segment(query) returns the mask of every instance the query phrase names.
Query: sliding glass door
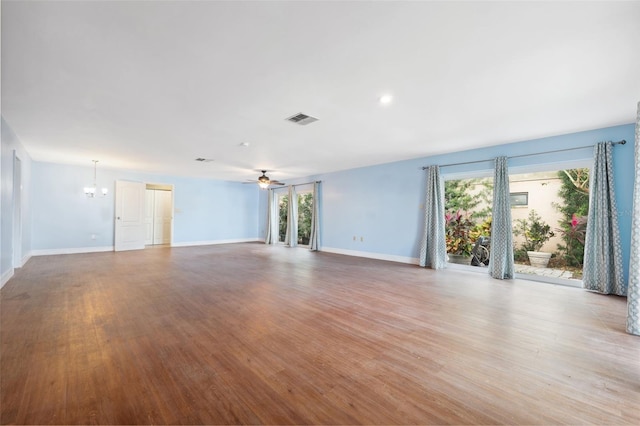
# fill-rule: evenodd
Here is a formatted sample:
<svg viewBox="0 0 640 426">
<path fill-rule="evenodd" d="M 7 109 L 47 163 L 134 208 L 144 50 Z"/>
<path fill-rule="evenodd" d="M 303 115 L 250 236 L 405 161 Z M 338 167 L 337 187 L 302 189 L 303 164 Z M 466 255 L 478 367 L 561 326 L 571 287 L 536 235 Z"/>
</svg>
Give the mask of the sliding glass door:
<svg viewBox="0 0 640 426">
<path fill-rule="evenodd" d="M 559 169 L 552 166 L 544 167 L 539 166 L 529 173 L 510 173 L 511 209 L 514 237 L 514 256 L 516 273 L 522 276 L 530 276 L 547 281 L 571 281 L 579 286 L 582 275 L 584 240 L 588 215 L 589 191 L 589 169 L 585 167 Z M 446 239 L 449 261 L 484 268 L 491 246 L 491 205 L 493 185 L 491 177 L 460 178 L 445 180 Z"/>
<path fill-rule="evenodd" d="M 308 247 L 310 238 L 311 228 L 311 219 L 313 208 L 313 193 L 309 190 L 298 191 L 296 203 L 298 203 L 298 230 L 297 241 L 299 246 Z M 284 243 L 286 235 L 289 197 L 287 193 L 276 194 L 278 205 L 278 243 Z"/>
</svg>

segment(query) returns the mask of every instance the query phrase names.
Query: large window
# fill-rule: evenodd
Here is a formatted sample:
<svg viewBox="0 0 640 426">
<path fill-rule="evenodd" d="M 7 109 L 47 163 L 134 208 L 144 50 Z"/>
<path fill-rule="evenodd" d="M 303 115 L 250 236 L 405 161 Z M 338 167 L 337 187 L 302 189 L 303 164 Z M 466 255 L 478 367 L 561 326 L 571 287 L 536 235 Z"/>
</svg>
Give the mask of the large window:
<svg viewBox="0 0 640 426">
<path fill-rule="evenodd" d="M 309 244 L 311 229 L 311 217 L 313 209 L 313 194 L 309 191 L 302 191 L 297 194 L 298 212 L 298 230 L 297 241 L 299 245 L 308 246 Z M 277 194 L 279 210 L 278 219 L 278 226 L 279 234 L 278 240 L 281 244 L 285 242 L 287 225 L 288 208 L 289 198 L 287 193 Z"/>
<path fill-rule="evenodd" d="M 569 169 L 541 171 L 537 170 L 530 173 L 510 173 L 511 209 L 514 237 L 514 259 L 517 274 L 541 276 L 552 279 L 580 280 L 582 276 L 582 267 L 589 198 L 589 168 L 580 167 Z M 464 254 L 462 263 L 485 267 L 479 256 L 490 252 L 490 239 L 492 178 L 464 178 L 445 181 L 445 202 L 447 229 L 447 253 Z M 450 261 L 458 256 L 449 256 Z"/>
</svg>

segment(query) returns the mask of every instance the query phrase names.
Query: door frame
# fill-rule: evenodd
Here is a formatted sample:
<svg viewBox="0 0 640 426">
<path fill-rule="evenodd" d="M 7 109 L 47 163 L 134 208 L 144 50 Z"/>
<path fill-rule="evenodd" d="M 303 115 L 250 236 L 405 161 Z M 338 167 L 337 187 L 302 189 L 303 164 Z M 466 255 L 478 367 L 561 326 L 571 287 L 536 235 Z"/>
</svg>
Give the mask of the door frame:
<svg viewBox="0 0 640 426">
<path fill-rule="evenodd" d="M 23 185 L 22 180 L 22 162 L 15 149 L 13 155 L 13 186 L 12 190 L 13 216 L 12 243 L 13 247 L 12 254 L 12 264 L 14 268 L 22 268 L 22 207 L 23 203 L 22 196 L 23 196 L 22 189 Z"/>
<path fill-rule="evenodd" d="M 155 183 L 145 182 L 145 190 L 149 189 L 156 190 L 160 190 L 169 191 L 171 194 L 171 214 L 170 233 L 170 237 L 169 246 L 173 246 L 174 240 L 174 230 L 175 208 L 175 188 L 173 184 L 169 184 Z"/>
</svg>

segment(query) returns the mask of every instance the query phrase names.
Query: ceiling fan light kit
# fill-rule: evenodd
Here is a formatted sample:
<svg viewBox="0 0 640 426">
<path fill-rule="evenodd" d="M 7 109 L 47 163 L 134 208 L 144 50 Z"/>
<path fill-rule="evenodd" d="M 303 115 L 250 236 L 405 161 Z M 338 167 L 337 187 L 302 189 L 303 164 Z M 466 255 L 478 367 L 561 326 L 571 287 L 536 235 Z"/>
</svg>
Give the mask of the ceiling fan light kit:
<svg viewBox="0 0 640 426">
<path fill-rule="evenodd" d="M 276 180 L 271 180 L 266 174 L 267 170 L 261 170 L 262 174 L 263 175 L 259 176 L 257 180 L 253 181 L 243 182 L 244 183 L 257 183 L 260 188 L 263 189 L 267 189 L 272 185 L 283 185 L 285 184 Z"/>
</svg>

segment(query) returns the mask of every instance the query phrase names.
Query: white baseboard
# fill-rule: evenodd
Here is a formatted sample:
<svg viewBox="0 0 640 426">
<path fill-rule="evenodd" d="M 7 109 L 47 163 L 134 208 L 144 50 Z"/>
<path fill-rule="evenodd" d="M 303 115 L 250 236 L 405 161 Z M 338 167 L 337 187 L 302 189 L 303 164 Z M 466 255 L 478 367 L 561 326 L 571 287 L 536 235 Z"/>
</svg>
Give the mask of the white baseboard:
<svg viewBox="0 0 640 426">
<path fill-rule="evenodd" d="M 51 249 L 33 250 L 32 249 L 31 256 L 55 255 L 66 254 L 92 253 L 97 252 L 108 252 L 114 250 L 114 246 L 104 246 L 100 247 L 93 247 L 71 248 Z"/>
<path fill-rule="evenodd" d="M 92 247 L 70 248 L 52 249 L 32 250 L 28 257 L 35 256 L 70 254 L 90 253 L 99 252 L 107 252 L 114 251 L 114 246 L 103 246 L 99 247 Z M 183 247 L 192 246 L 209 245 L 233 243 L 256 242 L 262 241 L 262 239 L 256 238 L 251 238 L 249 239 L 236 239 L 220 240 L 202 241 L 188 242 L 172 243 L 170 247 Z"/>
<path fill-rule="evenodd" d="M 368 258 L 380 260 L 390 261 L 409 264 L 419 264 L 419 259 L 417 258 L 393 255 L 360 251 L 351 250 L 336 248 L 326 247 L 322 247 L 319 251 L 331 253 L 351 256 Z"/>
<path fill-rule="evenodd" d="M 32 256 L 32 254 L 33 253 L 29 252 L 21 259 L 21 267 L 25 265 Z"/>
<path fill-rule="evenodd" d="M 200 241 L 186 242 L 172 243 L 170 247 L 183 247 L 196 246 L 209 245 L 226 244 L 237 243 L 256 242 L 260 242 L 264 239 L 256 238 L 249 238 L 247 239 L 234 239 L 216 240 Z"/>
<path fill-rule="evenodd" d="M 13 277 L 14 273 L 14 268 L 11 268 L 4 273 L 3 273 L 0 279 L 0 288 L 1 288 Z"/>
</svg>

